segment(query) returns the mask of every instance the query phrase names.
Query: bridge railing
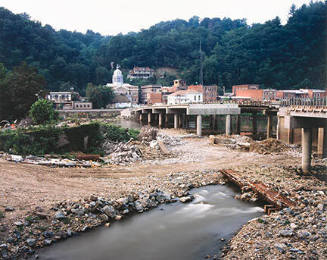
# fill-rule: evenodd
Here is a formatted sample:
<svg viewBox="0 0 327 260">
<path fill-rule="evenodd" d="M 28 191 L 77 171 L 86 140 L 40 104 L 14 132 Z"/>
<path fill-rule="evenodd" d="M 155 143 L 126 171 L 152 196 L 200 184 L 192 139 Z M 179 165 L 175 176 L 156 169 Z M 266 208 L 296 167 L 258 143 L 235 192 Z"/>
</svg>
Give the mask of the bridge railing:
<svg viewBox="0 0 327 260">
<path fill-rule="evenodd" d="M 323 97 L 325 98 L 316 98 L 312 99 L 306 98 L 299 98 L 283 99 L 282 98 L 281 103 L 280 105 L 284 107 L 289 106 L 308 106 L 323 107 L 327 107 L 327 97 Z"/>
</svg>

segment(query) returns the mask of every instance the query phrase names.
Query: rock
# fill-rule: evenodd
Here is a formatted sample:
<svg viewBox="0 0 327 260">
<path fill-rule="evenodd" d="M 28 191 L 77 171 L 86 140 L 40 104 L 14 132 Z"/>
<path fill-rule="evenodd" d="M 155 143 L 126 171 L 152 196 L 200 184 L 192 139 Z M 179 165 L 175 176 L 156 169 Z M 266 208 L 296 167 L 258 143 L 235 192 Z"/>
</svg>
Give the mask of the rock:
<svg viewBox="0 0 327 260">
<path fill-rule="evenodd" d="M 67 218 L 63 212 L 62 211 L 58 211 L 57 213 L 56 211 L 55 218 L 55 219 L 59 220 L 63 220 Z"/>
<path fill-rule="evenodd" d="M 116 221 L 118 221 L 122 219 L 122 216 L 121 215 L 117 215 L 115 218 Z"/>
<path fill-rule="evenodd" d="M 191 194 L 190 196 L 186 196 L 179 198 L 180 202 L 185 203 L 192 201 L 194 198 Z"/>
<path fill-rule="evenodd" d="M 91 195 L 90 198 L 90 200 L 95 202 L 99 199 L 98 198 L 97 196 Z"/>
<path fill-rule="evenodd" d="M 286 246 L 287 245 L 279 243 L 275 243 L 274 246 L 277 250 L 284 254 L 286 251 L 285 252 Z"/>
<path fill-rule="evenodd" d="M 115 208 L 112 206 L 106 205 L 106 206 L 102 208 L 102 210 L 108 217 L 113 218 L 117 215 Z"/>
<path fill-rule="evenodd" d="M 24 224 L 20 221 L 15 222 L 13 223 L 18 227 L 24 226 L 22 225 Z"/>
<path fill-rule="evenodd" d="M 139 201 L 135 201 L 134 204 L 135 209 L 139 212 L 143 212 L 144 210 L 144 209 L 141 202 Z"/>
<path fill-rule="evenodd" d="M 45 245 L 51 245 L 52 244 L 52 240 L 50 239 L 45 239 L 44 242 Z"/>
<path fill-rule="evenodd" d="M 5 211 L 10 212 L 14 211 L 15 209 L 13 207 L 9 206 L 8 205 L 5 209 Z"/>
<path fill-rule="evenodd" d="M 44 231 L 42 234 L 44 238 L 50 238 L 54 236 L 54 233 L 50 231 Z"/>
<path fill-rule="evenodd" d="M 83 216 L 85 214 L 85 210 L 83 209 L 71 209 L 71 212 L 79 216 Z"/>
<path fill-rule="evenodd" d="M 107 222 L 109 219 L 109 217 L 105 214 L 100 214 L 99 217 L 102 222 Z"/>
<path fill-rule="evenodd" d="M 290 237 L 294 235 L 293 230 L 289 229 L 284 229 L 286 230 L 281 230 L 279 233 L 280 236 L 285 237 Z"/>
<path fill-rule="evenodd" d="M 110 227 L 110 223 L 106 223 L 105 226 L 105 227 L 109 228 Z"/>
<path fill-rule="evenodd" d="M 36 239 L 30 239 L 32 238 L 28 239 L 27 238 L 26 242 L 30 247 L 34 247 L 36 244 Z"/>
<path fill-rule="evenodd" d="M 320 203 L 321 204 L 318 204 L 317 208 L 319 209 L 317 210 L 323 211 L 324 209 L 324 204 Z"/>
<path fill-rule="evenodd" d="M 293 223 L 291 223 L 290 226 L 293 230 L 297 228 L 297 225 Z"/>
<path fill-rule="evenodd" d="M 300 230 L 302 231 L 298 231 L 296 235 L 297 235 L 297 237 L 301 239 L 305 239 L 311 236 L 311 233 L 305 230 Z"/>
<path fill-rule="evenodd" d="M 0 249 L 3 250 L 7 250 L 8 248 L 7 244 L 0 244 Z"/>
</svg>

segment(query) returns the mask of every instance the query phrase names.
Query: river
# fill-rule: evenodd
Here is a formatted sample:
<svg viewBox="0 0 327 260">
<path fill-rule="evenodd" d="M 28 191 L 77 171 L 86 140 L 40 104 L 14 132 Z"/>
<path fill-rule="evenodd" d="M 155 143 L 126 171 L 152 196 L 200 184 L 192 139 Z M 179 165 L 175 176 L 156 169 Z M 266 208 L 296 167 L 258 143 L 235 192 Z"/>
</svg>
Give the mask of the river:
<svg viewBox="0 0 327 260">
<path fill-rule="evenodd" d="M 148 212 L 132 216 L 122 221 L 113 223 L 109 228 L 101 227 L 94 230 L 42 249 L 38 253 L 40 259 L 61 259 L 114 260 L 183 260 L 202 259 L 208 255 L 218 254 L 227 241 L 249 220 L 263 214 L 263 209 L 255 205 L 234 199 L 236 192 L 228 186 L 216 185 L 191 190 L 195 198 L 192 202 L 185 204 L 177 203 L 162 205 Z"/>
</svg>

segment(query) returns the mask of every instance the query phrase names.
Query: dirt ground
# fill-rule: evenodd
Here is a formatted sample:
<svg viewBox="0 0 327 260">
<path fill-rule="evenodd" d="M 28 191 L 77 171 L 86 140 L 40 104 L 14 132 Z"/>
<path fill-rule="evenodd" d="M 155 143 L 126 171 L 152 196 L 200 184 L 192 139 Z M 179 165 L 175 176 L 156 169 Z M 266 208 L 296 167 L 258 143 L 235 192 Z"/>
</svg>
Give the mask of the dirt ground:
<svg viewBox="0 0 327 260">
<path fill-rule="evenodd" d="M 22 217 L 29 211 L 38 206 L 45 209 L 49 209 L 57 202 L 65 200 L 78 200 L 94 194 L 98 196 L 116 198 L 133 191 L 157 186 L 169 174 L 180 172 L 187 172 L 197 170 L 214 170 L 247 166 L 247 167 L 256 166 L 291 165 L 295 166 L 300 164 L 300 157 L 291 154 L 267 155 L 237 151 L 231 151 L 223 146 L 210 145 L 208 137 L 183 139 L 183 144 L 169 148 L 177 157 L 160 160 L 140 162 L 127 166 L 111 166 L 95 168 L 51 168 L 43 166 L 22 164 L 10 162 L 0 159 L 0 208 L 2 212 L 7 205 L 16 209 L 12 212 L 6 212 L 5 221 L 11 222 Z M 162 130 L 165 134 L 174 135 L 180 135 L 184 132 L 169 130 Z"/>
</svg>

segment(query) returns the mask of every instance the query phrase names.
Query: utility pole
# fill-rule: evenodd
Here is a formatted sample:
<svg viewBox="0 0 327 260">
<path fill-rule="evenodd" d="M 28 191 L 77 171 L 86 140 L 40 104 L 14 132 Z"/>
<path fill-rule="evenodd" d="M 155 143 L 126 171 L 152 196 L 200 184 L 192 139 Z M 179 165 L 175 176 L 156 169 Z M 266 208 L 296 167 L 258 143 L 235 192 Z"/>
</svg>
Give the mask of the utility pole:
<svg viewBox="0 0 327 260">
<path fill-rule="evenodd" d="M 203 61 L 202 50 L 202 46 L 201 37 L 200 40 L 200 74 L 199 81 L 202 86 L 203 86 Z"/>
</svg>

